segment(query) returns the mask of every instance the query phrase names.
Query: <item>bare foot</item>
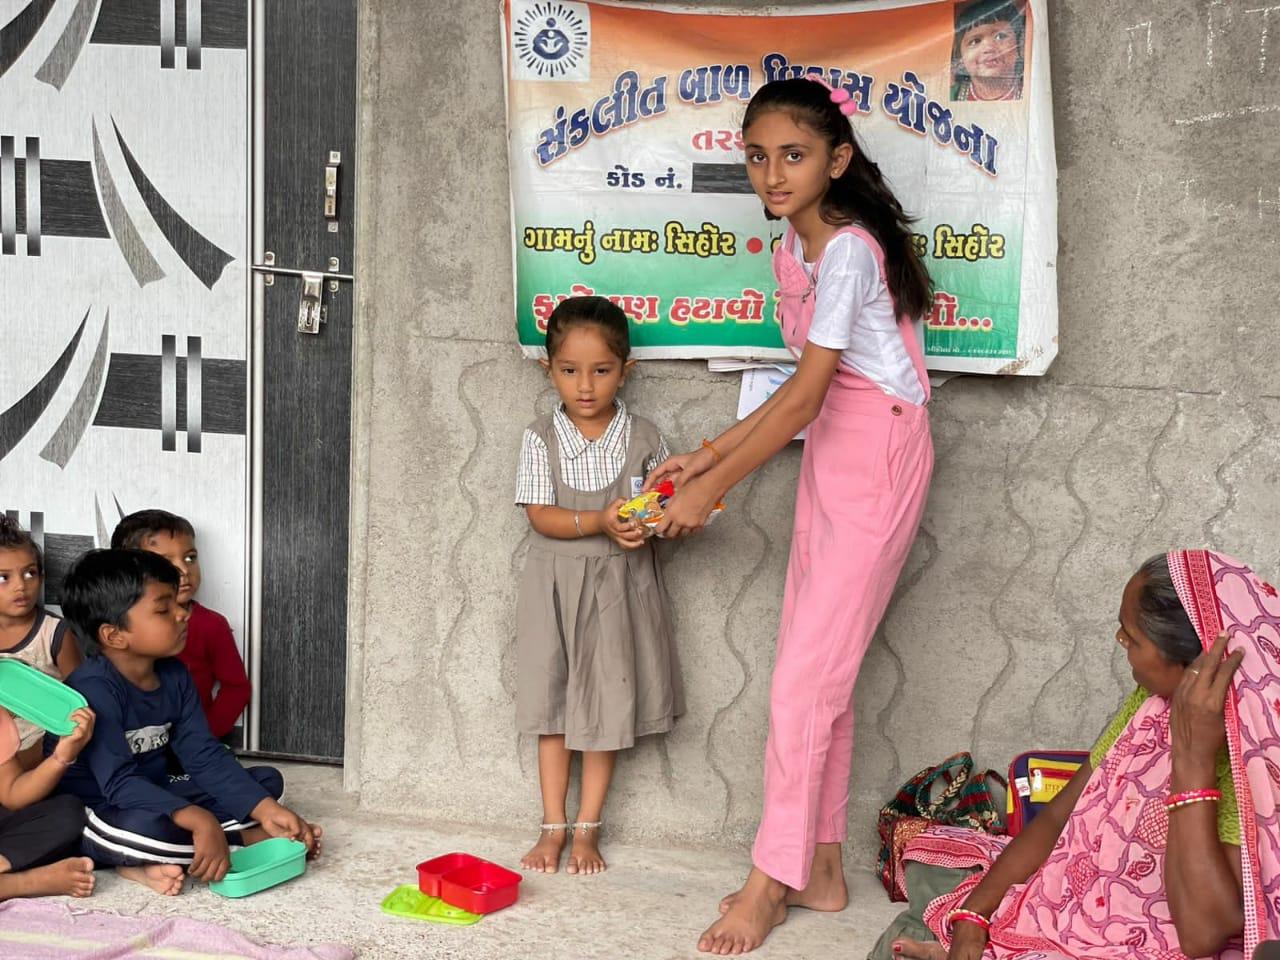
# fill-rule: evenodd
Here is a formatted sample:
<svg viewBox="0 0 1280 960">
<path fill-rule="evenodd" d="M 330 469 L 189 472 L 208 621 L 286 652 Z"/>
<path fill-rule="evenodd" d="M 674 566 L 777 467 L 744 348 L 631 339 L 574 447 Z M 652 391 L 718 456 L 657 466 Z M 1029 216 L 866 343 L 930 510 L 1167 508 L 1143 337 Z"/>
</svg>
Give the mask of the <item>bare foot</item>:
<svg viewBox="0 0 1280 960">
<path fill-rule="evenodd" d="M 934 942 L 924 943 L 907 938 L 900 938 L 893 941 L 893 946 L 895 954 L 908 960 L 946 960 L 947 952 L 940 943 Z"/>
<path fill-rule="evenodd" d="M 839 912 L 849 904 L 840 845 L 835 843 L 817 845 L 808 884 L 803 890 L 789 890 L 786 901 L 788 906 L 795 906 L 823 912 Z"/>
<path fill-rule="evenodd" d="M 793 906 L 824 912 L 840 912 L 848 905 L 848 896 L 839 844 L 819 844 L 812 865 L 809 884 L 802 891 L 789 888 L 784 903 L 789 907 Z M 739 897 L 742 891 L 738 891 L 725 897 L 719 907 L 721 914 L 725 914 Z"/>
<path fill-rule="evenodd" d="M 718 909 L 721 915 L 726 914 L 734 903 L 739 899 L 742 894 L 742 888 L 727 895 L 719 902 Z"/>
<path fill-rule="evenodd" d="M 116 871 L 121 877 L 143 885 L 162 895 L 175 896 L 182 892 L 185 874 L 184 868 L 177 864 L 156 864 L 143 867 L 117 867 Z"/>
<path fill-rule="evenodd" d="M 522 869 L 551 874 L 558 872 L 561 856 L 565 842 L 565 832 L 562 828 L 554 830 L 543 830 L 536 844 L 521 860 Z"/>
<path fill-rule="evenodd" d="M 599 827 L 579 827 L 574 833 L 574 839 L 566 869 L 566 873 L 573 874 L 592 875 L 605 872 L 607 865 L 599 850 L 598 843 Z"/>
<path fill-rule="evenodd" d="M 21 897 L 57 896 L 89 897 L 92 893 L 95 883 L 92 859 L 74 856 L 49 865 L 23 871 L 0 873 L 0 900 Z"/>
<path fill-rule="evenodd" d="M 785 902 L 787 887 L 754 867 L 744 887 L 735 895 L 723 916 L 702 934 L 697 945 L 698 951 L 718 955 L 736 955 L 752 951 L 761 945 L 773 928 L 784 922 L 786 918 Z"/>
</svg>

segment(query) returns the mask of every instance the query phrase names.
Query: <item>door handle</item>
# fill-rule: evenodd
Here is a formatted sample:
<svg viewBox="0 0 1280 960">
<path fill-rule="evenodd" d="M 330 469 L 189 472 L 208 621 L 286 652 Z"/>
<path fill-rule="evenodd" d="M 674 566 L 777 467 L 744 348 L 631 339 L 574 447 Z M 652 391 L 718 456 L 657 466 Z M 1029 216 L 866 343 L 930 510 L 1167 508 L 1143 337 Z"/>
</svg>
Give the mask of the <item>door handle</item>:
<svg viewBox="0 0 1280 960">
<path fill-rule="evenodd" d="M 299 333 L 317 335 L 320 331 L 320 324 L 326 320 L 323 302 L 323 294 L 324 274 L 318 273 L 302 272 L 302 290 L 297 321 L 297 329 Z"/>
<path fill-rule="evenodd" d="M 322 326 L 327 320 L 324 294 L 326 286 L 330 292 L 337 292 L 341 281 L 351 282 L 355 279 L 352 274 L 340 272 L 340 263 L 337 257 L 330 257 L 327 271 L 308 271 L 276 265 L 276 257 L 273 251 L 266 251 L 263 257 L 264 263 L 252 265 L 251 271 L 262 274 L 264 285 L 274 287 L 276 275 L 299 277 L 302 281 L 296 325 L 298 332 L 318 336 Z"/>
</svg>

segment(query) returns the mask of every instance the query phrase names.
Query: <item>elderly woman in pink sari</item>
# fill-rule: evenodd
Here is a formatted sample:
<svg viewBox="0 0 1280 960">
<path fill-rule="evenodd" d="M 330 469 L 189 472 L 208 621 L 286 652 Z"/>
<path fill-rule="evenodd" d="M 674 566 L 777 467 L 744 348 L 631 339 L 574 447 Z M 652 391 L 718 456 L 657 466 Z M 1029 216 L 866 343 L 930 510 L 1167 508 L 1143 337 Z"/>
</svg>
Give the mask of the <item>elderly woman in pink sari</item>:
<svg viewBox="0 0 1280 960">
<path fill-rule="evenodd" d="M 960 885 L 931 889 L 915 938 L 885 936 L 876 955 L 945 960 L 1172 960 L 1188 957 L 1243 958 L 1280 933 L 1280 604 L 1276 589 L 1234 559 L 1205 551 L 1175 551 L 1146 562 L 1124 588 L 1117 633 L 1139 688 L 1127 699 L 1080 771 L 1046 809 L 1014 840 L 945 827 L 933 827 L 907 846 L 907 884 L 949 872 Z"/>
</svg>

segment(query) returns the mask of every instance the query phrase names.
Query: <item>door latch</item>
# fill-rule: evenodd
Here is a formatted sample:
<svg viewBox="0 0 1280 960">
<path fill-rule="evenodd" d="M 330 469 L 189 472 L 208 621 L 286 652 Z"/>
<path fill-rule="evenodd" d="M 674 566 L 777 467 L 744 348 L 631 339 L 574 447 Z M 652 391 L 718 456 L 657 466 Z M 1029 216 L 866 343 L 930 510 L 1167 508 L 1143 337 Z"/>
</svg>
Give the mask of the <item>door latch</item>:
<svg viewBox="0 0 1280 960">
<path fill-rule="evenodd" d="M 321 273 L 303 272 L 301 276 L 302 282 L 302 291 L 299 306 L 297 325 L 298 332 L 315 335 L 320 333 L 320 325 L 326 320 L 323 302 L 323 288 L 325 275 Z"/>
<path fill-rule="evenodd" d="M 329 151 L 328 163 L 325 167 L 324 188 L 324 216 L 328 223 L 329 232 L 338 232 L 337 217 L 339 170 L 341 163 L 341 153 L 337 151 Z"/>
</svg>

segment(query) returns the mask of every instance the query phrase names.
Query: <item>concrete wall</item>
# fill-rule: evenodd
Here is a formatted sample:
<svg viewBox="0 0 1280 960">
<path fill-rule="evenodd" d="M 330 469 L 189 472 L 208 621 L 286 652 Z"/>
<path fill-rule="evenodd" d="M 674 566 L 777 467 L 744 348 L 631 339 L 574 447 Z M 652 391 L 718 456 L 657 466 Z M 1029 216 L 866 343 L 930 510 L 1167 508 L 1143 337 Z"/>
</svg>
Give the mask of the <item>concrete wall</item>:
<svg viewBox="0 0 1280 960">
<path fill-rule="evenodd" d="M 928 513 L 893 606 L 858 680 L 853 822 L 857 859 L 868 862 L 877 808 L 909 773 L 958 749 L 973 747 L 981 762 L 1003 768 L 1014 753 L 1034 745 L 1087 746 L 1132 681 L 1112 635 L 1121 586 L 1138 561 L 1171 545 L 1214 545 L 1280 576 L 1280 388 L 1276 384 L 1280 180 L 1276 175 L 1280 56 L 1267 59 L 1263 17 L 1242 0 L 1056 0 L 1050 4 L 1061 218 L 1061 357 L 1040 380 L 960 378 L 938 390 L 932 412 L 939 460 Z M 536 366 L 519 360 L 514 342 L 499 32 L 495 0 L 388 0 L 364 6 L 360 297 L 349 778 L 369 809 L 534 826 L 540 816 L 533 745 L 513 734 L 514 604 L 527 524 L 509 502 L 521 428 L 553 399 Z M 608 815 L 612 835 L 745 843 L 759 816 L 768 681 L 788 543 L 798 450 L 779 456 L 733 494 L 732 513 L 704 538 L 668 549 L 690 712 L 665 741 L 647 743 L 622 758 Z M 645 364 L 626 395 L 685 447 L 730 421 L 738 383 L 691 362 Z"/>
</svg>

